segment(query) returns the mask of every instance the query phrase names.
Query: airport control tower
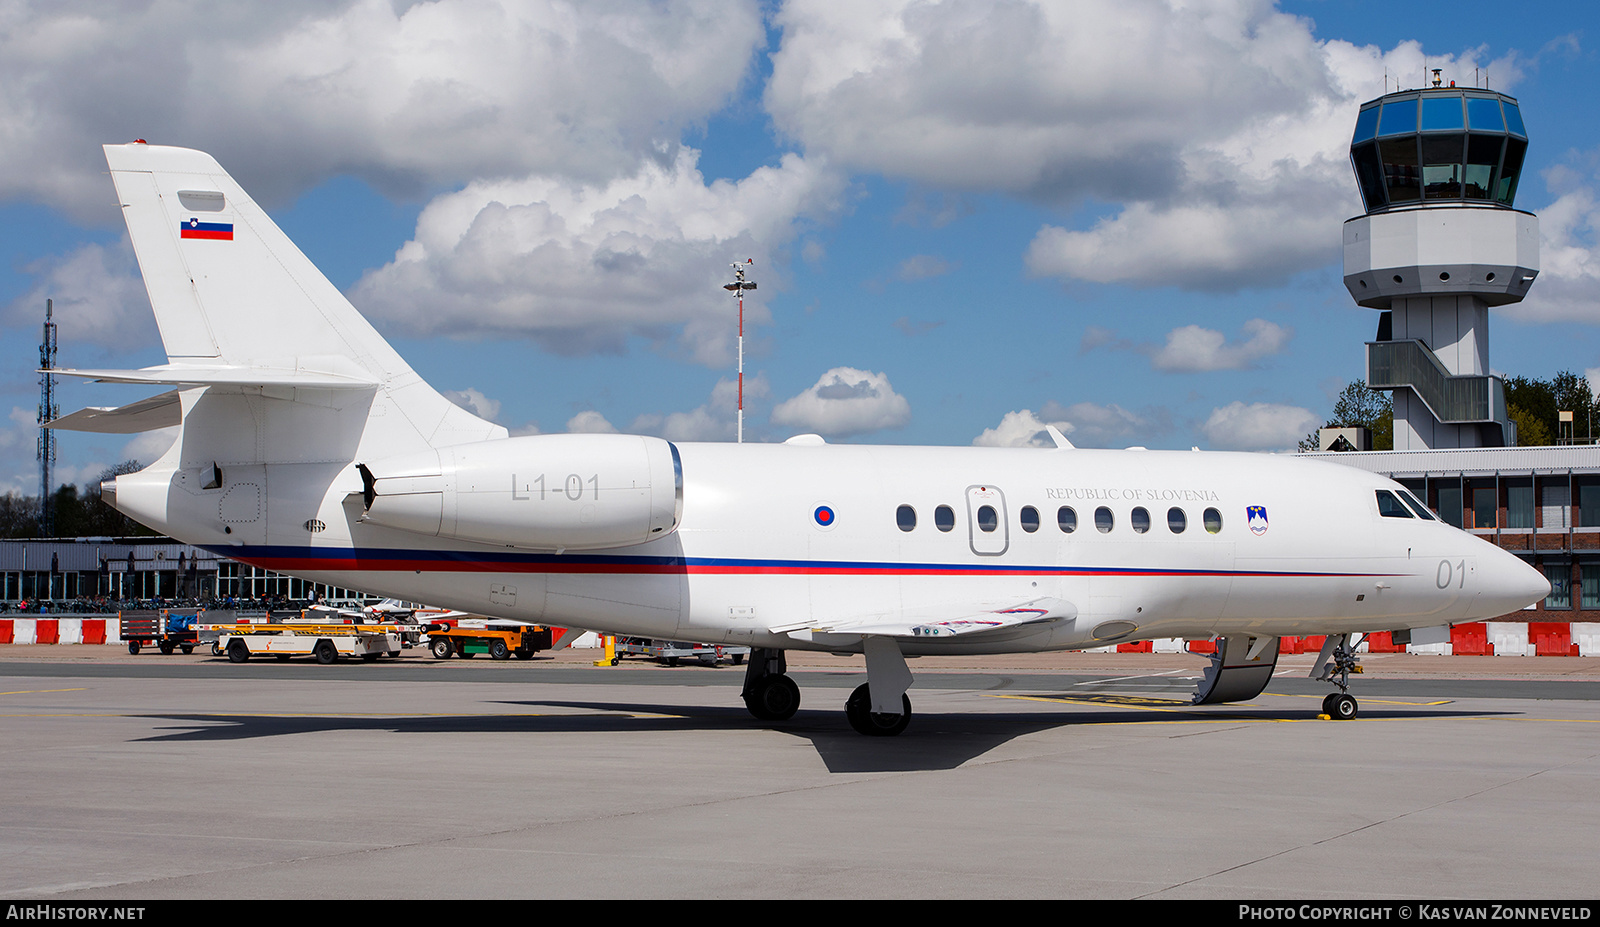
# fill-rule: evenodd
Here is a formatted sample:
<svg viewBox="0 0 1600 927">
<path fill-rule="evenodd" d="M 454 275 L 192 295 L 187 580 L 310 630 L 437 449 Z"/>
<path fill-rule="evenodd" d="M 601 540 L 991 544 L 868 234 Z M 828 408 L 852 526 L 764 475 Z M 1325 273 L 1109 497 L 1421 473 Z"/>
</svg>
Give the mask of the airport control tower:
<svg viewBox="0 0 1600 927">
<path fill-rule="evenodd" d="M 1351 145 L 1352 162 L 1367 213 L 1344 225 L 1344 283 L 1360 306 L 1382 310 L 1375 340 L 1367 343 L 1367 384 L 1393 393 L 1395 450 L 1515 446 L 1516 435 L 1505 406 L 1503 381 L 1489 373 L 1488 308 L 1522 301 L 1538 272 L 1538 218 L 1513 206 L 1528 145 L 1516 99 L 1488 90 L 1441 86 L 1435 70 L 1433 87 L 1390 93 L 1361 106 Z"/>
</svg>

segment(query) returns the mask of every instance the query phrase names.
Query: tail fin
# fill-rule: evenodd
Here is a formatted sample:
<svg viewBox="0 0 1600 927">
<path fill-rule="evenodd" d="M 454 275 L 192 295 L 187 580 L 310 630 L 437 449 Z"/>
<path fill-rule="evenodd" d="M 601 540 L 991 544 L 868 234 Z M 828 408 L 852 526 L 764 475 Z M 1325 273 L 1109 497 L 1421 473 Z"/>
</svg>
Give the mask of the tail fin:
<svg viewBox="0 0 1600 927">
<path fill-rule="evenodd" d="M 208 153 L 136 142 L 104 148 L 170 365 L 151 381 L 183 383 L 228 381 L 265 386 L 315 381 L 314 373 L 375 384 L 371 409 L 362 448 L 389 454 L 504 436 L 506 430 L 455 406 L 426 384 Z M 203 378 L 167 372 L 184 369 L 209 371 Z"/>
</svg>

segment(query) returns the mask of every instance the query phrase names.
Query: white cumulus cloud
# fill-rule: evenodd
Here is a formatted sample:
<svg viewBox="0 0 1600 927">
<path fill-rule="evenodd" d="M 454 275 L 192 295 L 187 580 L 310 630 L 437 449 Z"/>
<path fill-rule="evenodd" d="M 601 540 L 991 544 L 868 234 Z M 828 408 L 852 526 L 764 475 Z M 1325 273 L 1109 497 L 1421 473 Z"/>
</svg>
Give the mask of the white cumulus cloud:
<svg viewBox="0 0 1600 927">
<path fill-rule="evenodd" d="M 1154 369 L 1171 372 L 1199 372 L 1253 368 L 1263 358 L 1280 353 L 1286 348 L 1292 335 L 1291 330 L 1263 319 L 1252 319 L 1243 326 L 1244 340 L 1229 344 L 1221 332 L 1191 324 L 1170 331 L 1162 348 L 1151 351 L 1151 362 Z"/>
<path fill-rule="evenodd" d="M 827 435 L 848 436 L 904 427 L 910 420 L 910 405 L 906 399 L 894 391 L 886 374 L 838 366 L 826 372 L 813 386 L 778 405 L 771 414 L 772 423 Z"/>
<path fill-rule="evenodd" d="M 1046 430 L 1052 424 L 1065 435 L 1071 432 L 1075 427 L 1070 421 L 1042 422 L 1032 410 L 1025 409 L 1006 413 L 998 426 L 985 430 L 971 442 L 974 446 L 997 447 L 1054 447 L 1055 443 Z"/>
<path fill-rule="evenodd" d="M 1237 401 L 1214 410 L 1201 428 L 1212 448 L 1234 450 L 1292 450 L 1301 438 L 1319 426 L 1322 420 L 1314 413 L 1304 408 L 1282 404 L 1260 403 L 1248 404 Z"/>
<path fill-rule="evenodd" d="M 1033 274 L 1085 280 L 1220 290 L 1273 283 L 1338 259 L 1340 222 L 1361 209 L 1348 162 L 1348 135 L 1360 103 L 1384 92 L 1383 74 L 1422 74 L 1424 51 L 1409 41 L 1388 51 L 1315 38 L 1310 20 L 1279 12 L 1271 3 L 1141 0 L 889 2 L 867 6 L 816 0 L 791 0 L 774 17 L 784 33 L 764 99 L 778 129 L 837 164 L 909 180 L 945 191 L 997 191 L 1056 206 L 1093 198 L 1113 205 L 1113 212 L 1087 229 L 1045 225 L 1026 255 Z M 1477 61 L 1470 52 L 1456 57 L 1428 54 L 1427 64 L 1468 79 Z M 1515 57 L 1492 62 L 1498 88 L 1509 87 L 1519 76 Z"/>
<path fill-rule="evenodd" d="M 209 0 L 116 4 L 16 0 L 0 9 L 0 138 L 6 139 L 7 170 L 0 178 L 0 198 L 29 197 L 84 215 L 110 216 L 115 204 L 105 193 L 100 143 L 135 139 L 209 149 L 264 202 L 278 201 L 336 174 L 355 173 L 385 189 L 415 191 L 481 177 L 556 172 L 596 183 L 623 174 L 725 105 L 748 74 L 755 53 L 766 41 L 761 10 L 753 0 L 686 0 L 624 5 L 525 0 L 347 0 L 238 4 Z"/>
<path fill-rule="evenodd" d="M 774 248 L 790 241 L 801 217 L 827 214 L 837 206 L 844 180 L 815 162 L 791 154 L 737 182 L 720 180 L 707 184 L 696 166 L 698 152 L 684 147 L 668 165 L 646 162 L 637 172 L 600 185 L 576 184 L 552 175 L 479 182 L 433 200 L 420 215 L 414 236 L 388 264 L 363 276 L 351 297 L 369 317 L 390 322 L 412 335 L 523 335 L 561 353 L 621 352 L 631 336 L 678 345 L 695 361 L 716 366 L 729 362 L 736 337 L 736 302 L 722 290 L 730 262 L 754 257 L 758 279 Z M 746 298 L 746 322 L 761 323 L 769 317 L 762 297 L 768 288 Z"/>
</svg>

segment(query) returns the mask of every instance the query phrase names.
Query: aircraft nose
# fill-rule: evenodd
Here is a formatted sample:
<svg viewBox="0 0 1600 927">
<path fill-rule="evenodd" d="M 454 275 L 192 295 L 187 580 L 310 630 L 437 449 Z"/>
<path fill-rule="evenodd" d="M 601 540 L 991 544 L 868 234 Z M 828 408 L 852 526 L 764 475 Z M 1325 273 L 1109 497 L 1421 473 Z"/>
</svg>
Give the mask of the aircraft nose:
<svg viewBox="0 0 1600 927">
<path fill-rule="evenodd" d="M 1497 548 L 1492 551 L 1484 592 L 1493 614 L 1485 617 L 1494 617 L 1522 609 L 1550 595 L 1551 584 L 1543 573 L 1516 556 Z"/>
</svg>

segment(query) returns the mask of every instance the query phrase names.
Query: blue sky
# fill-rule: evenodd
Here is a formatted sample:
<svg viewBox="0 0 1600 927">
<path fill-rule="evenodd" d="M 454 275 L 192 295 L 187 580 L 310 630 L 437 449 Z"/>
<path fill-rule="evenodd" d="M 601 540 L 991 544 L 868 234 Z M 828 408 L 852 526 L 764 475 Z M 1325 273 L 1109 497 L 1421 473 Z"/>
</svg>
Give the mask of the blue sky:
<svg viewBox="0 0 1600 927">
<path fill-rule="evenodd" d="M 1081 445 L 1283 450 L 1325 418 L 1343 384 L 1358 376 L 1377 314 L 1354 306 L 1340 282 L 1340 223 L 1360 209 L 1345 146 L 1358 104 L 1437 67 L 1465 86 L 1486 68 L 1492 86 L 1520 98 L 1532 143 L 1517 206 L 1541 214 L 1544 271 L 1524 306 L 1493 313 L 1491 366 L 1508 375 L 1600 370 L 1600 258 L 1594 242 L 1600 183 L 1595 13 L 1588 4 L 1494 4 L 1260 3 L 679 3 L 616 6 L 367 0 L 246 8 L 189 1 L 149 6 L 19 2 L 0 28 L 0 137 L 9 169 L 0 182 L 0 319 L 7 347 L 0 365 L 0 489 L 35 492 L 36 343 L 46 295 L 56 299 L 63 367 L 143 366 L 164 361 L 98 146 L 135 137 L 211 151 L 434 386 L 519 433 L 618 428 L 687 440 L 732 440 L 734 300 L 721 289 L 732 261 L 753 258 L 759 296 L 748 305 L 746 439 L 819 431 L 835 441 L 911 444 L 1029 443 L 1051 422 Z M 125 458 L 154 459 L 168 436 L 61 436 L 61 479 L 81 482 Z M 63 383 L 61 411 L 138 400 L 138 388 Z"/>
</svg>

